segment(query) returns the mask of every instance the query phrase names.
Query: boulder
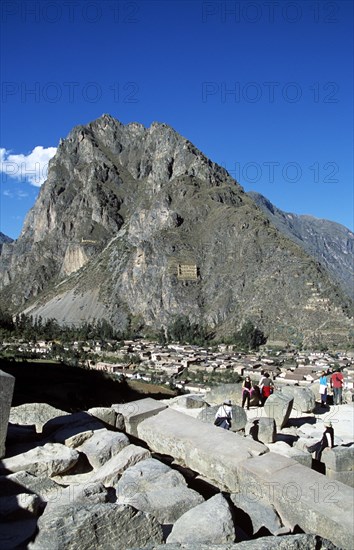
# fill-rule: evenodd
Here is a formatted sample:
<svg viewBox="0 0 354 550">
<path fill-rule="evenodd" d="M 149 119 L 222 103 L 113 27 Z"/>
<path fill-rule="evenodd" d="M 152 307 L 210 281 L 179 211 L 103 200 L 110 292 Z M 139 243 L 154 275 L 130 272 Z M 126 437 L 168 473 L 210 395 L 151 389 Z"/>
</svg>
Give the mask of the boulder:
<svg viewBox="0 0 354 550">
<path fill-rule="evenodd" d="M 0 459 L 5 455 L 5 444 L 7 432 L 9 418 L 15 380 L 14 377 L 0 370 Z"/>
<path fill-rule="evenodd" d="M 348 447 L 340 446 L 332 448 L 333 449 L 327 448 L 322 452 L 321 461 L 326 465 L 326 476 L 335 481 L 339 481 L 348 485 L 354 488 L 354 445 Z"/>
<path fill-rule="evenodd" d="M 24 426 L 29 425 L 35 425 L 37 432 L 41 433 L 44 425 L 51 420 L 59 416 L 69 415 L 71 413 L 57 409 L 46 403 L 27 403 L 11 408 L 10 416 L 10 423 L 16 424 Z"/>
<path fill-rule="evenodd" d="M 43 434 L 45 437 L 49 437 L 54 441 L 60 443 L 66 443 L 67 440 L 80 433 L 90 431 L 99 430 L 105 427 L 103 423 L 86 412 L 79 412 L 68 415 L 56 417 L 44 424 L 43 429 Z"/>
<path fill-rule="evenodd" d="M 238 485 L 237 464 L 245 459 L 267 452 L 267 447 L 250 439 L 212 425 L 208 424 L 169 408 L 156 415 L 145 420 L 138 425 L 138 436 L 149 445 L 149 448 L 162 454 L 173 456 L 176 462 L 190 468 L 209 480 L 221 489 L 237 492 Z"/>
<path fill-rule="evenodd" d="M 281 389 L 281 394 L 294 399 L 293 408 L 300 413 L 303 412 L 313 412 L 316 405 L 315 396 L 313 392 L 310 387 L 306 387 L 292 386 L 283 386 Z"/>
<path fill-rule="evenodd" d="M 270 536 L 257 538 L 256 540 L 250 540 L 234 543 L 212 545 L 201 543 L 169 543 L 168 546 L 164 545 L 157 545 L 149 546 L 149 550 L 238 550 L 300 550 L 304 549 L 309 550 L 338 550 L 338 547 L 326 539 L 314 534 L 296 534 L 298 535 L 280 536 Z M 141 548 L 133 550 L 147 550 Z"/>
<path fill-rule="evenodd" d="M 230 497 L 235 507 L 243 511 L 249 516 L 252 526 L 252 534 L 254 535 L 263 527 L 273 534 L 277 534 L 283 527 L 280 519 L 274 508 L 267 500 L 260 498 L 255 499 L 253 498 L 248 498 L 248 494 L 231 494 Z M 236 516 L 237 518 L 237 511 Z"/>
<path fill-rule="evenodd" d="M 353 492 L 350 487 L 339 482 L 329 483 L 327 477 L 289 458 L 270 452 L 239 464 L 239 477 L 240 493 L 251 495 L 255 499 L 265 499 L 273 506 L 280 517 L 283 525 L 292 530 L 298 525 L 305 533 L 315 533 L 343 549 L 352 549 L 352 535 L 354 527 L 354 518 L 352 513 L 347 513 L 353 509 Z"/>
<path fill-rule="evenodd" d="M 138 436 L 137 430 L 138 424 L 145 419 L 155 415 L 166 408 L 168 406 L 156 400 L 151 398 L 145 398 L 143 399 L 123 404 L 115 404 L 111 407 L 124 418 L 124 429 L 127 433 L 136 437 Z"/>
<path fill-rule="evenodd" d="M 311 468 L 312 464 L 312 457 L 309 451 L 301 450 L 295 447 L 292 447 L 283 441 L 275 441 L 277 442 L 268 445 L 270 452 L 282 455 L 291 458 L 296 461 L 305 466 Z"/>
<path fill-rule="evenodd" d="M 270 443 L 274 443 L 276 435 L 276 426 L 274 418 L 260 417 L 248 422 L 245 428 L 245 434 L 251 436 L 255 440 L 267 445 Z"/>
<path fill-rule="evenodd" d="M 25 471 L 19 471 L 9 475 L 0 477 L 0 495 L 15 495 L 24 492 L 31 494 L 35 494 L 39 496 L 43 502 L 57 498 L 57 495 L 62 491 L 63 487 L 51 479 L 45 476 L 40 475 L 36 476 Z"/>
<path fill-rule="evenodd" d="M 220 406 L 224 401 L 225 399 L 230 400 L 234 404 L 239 403 L 241 406 L 242 398 L 242 382 L 234 384 L 222 384 L 214 387 L 206 393 L 204 400 L 211 405 L 216 405 Z"/>
<path fill-rule="evenodd" d="M 129 445 L 129 439 L 125 434 L 118 432 L 112 432 L 104 428 L 93 432 L 91 437 L 85 440 L 85 442 L 75 448 L 85 454 L 89 462 L 94 469 L 100 468 L 105 463 L 112 458 L 112 456 L 116 455 L 125 447 Z"/>
<path fill-rule="evenodd" d="M 115 428 L 117 427 L 117 414 L 118 414 L 113 408 L 107 407 L 95 407 L 90 409 L 86 412 L 102 422 Z"/>
<path fill-rule="evenodd" d="M 127 469 L 123 474 L 116 486 L 117 502 L 123 504 L 131 504 L 134 508 L 153 514 L 161 524 L 168 524 L 173 523 L 184 513 L 202 502 L 203 498 L 200 494 L 193 490 L 188 488 L 184 477 L 178 472 L 172 469 L 166 465 L 154 459 L 150 458 L 139 463 Z"/>
<path fill-rule="evenodd" d="M 57 495 L 55 499 L 51 498 L 48 503 L 44 513 L 46 514 L 51 513 L 51 510 L 59 506 L 69 506 L 73 504 L 99 504 L 109 502 L 109 493 L 102 483 L 98 482 L 89 482 L 91 483 L 76 484 L 62 489 Z"/>
<path fill-rule="evenodd" d="M 76 450 L 70 449 L 63 445 L 58 443 L 48 443 L 41 447 L 37 447 L 25 453 L 2 460 L 2 467 L 12 472 L 17 472 L 24 470 L 35 475 L 45 475 L 49 477 L 61 474 L 73 468 L 79 459 L 79 454 Z"/>
<path fill-rule="evenodd" d="M 235 541 L 235 528 L 231 512 L 227 500 L 220 494 L 217 495 L 202 503 L 183 514 L 174 524 L 171 532 L 167 539 L 167 543 L 202 543 L 210 545 L 231 543 Z"/>
<path fill-rule="evenodd" d="M 194 395 L 190 394 L 192 395 L 186 395 L 182 396 L 178 399 L 177 404 L 182 407 L 184 407 L 188 409 L 192 409 L 196 408 L 207 407 L 207 404 L 202 396 L 198 395 Z"/>
<path fill-rule="evenodd" d="M 231 431 L 237 431 L 242 430 L 245 428 L 247 421 L 247 415 L 245 410 L 241 406 L 234 405 L 232 408 L 232 416 Z M 214 405 L 216 406 L 211 406 L 204 409 L 198 414 L 197 419 L 207 423 L 214 424 L 215 415 L 219 407 L 218 405 Z"/>
<path fill-rule="evenodd" d="M 159 544 L 163 542 L 162 528 L 154 517 L 141 511 L 137 511 L 130 506 L 109 503 L 99 504 L 85 504 L 75 503 L 69 506 L 60 506 L 50 509 L 50 513 L 44 513 L 38 520 L 38 534 L 35 540 L 27 546 L 29 550 L 69 550 L 101 548 L 105 550 L 126 550 L 130 548 L 143 548 L 148 545 Z"/>
<path fill-rule="evenodd" d="M 318 438 L 306 437 L 299 437 L 297 441 L 295 441 L 293 445 L 293 449 L 299 450 L 310 454 L 310 455 L 315 452 L 319 444 L 321 437 L 320 435 Z"/>
<path fill-rule="evenodd" d="M 107 487 L 111 487 L 116 485 L 123 472 L 127 469 L 141 461 L 145 460 L 151 457 L 150 450 L 131 444 L 123 448 L 117 455 L 115 455 L 93 474 L 92 479 L 94 481 L 100 481 Z"/>
<path fill-rule="evenodd" d="M 293 397 L 285 395 L 279 392 L 275 392 L 268 397 L 264 405 L 264 410 L 267 417 L 274 418 L 276 425 L 277 431 L 282 429 L 286 424 L 290 416 L 293 405 Z"/>
</svg>

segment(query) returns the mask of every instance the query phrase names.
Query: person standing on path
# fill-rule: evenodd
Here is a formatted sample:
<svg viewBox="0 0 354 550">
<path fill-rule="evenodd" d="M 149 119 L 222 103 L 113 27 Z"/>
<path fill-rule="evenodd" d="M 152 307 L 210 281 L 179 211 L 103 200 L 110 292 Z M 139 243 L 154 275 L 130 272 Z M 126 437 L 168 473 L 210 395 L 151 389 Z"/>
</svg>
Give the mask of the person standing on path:
<svg viewBox="0 0 354 550">
<path fill-rule="evenodd" d="M 251 380 L 249 376 L 246 376 L 244 381 L 242 385 L 242 409 L 247 401 L 247 410 L 249 410 L 250 406 L 250 398 L 252 391 L 252 384 Z"/>
<path fill-rule="evenodd" d="M 323 407 L 327 405 L 327 378 L 325 372 L 326 371 L 322 371 L 321 376 L 319 382 L 319 388 L 321 400 L 321 407 Z"/>
<path fill-rule="evenodd" d="M 341 405 L 342 403 L 342 391 L 344 383 L 344 379 L 343 375 L 340 371 L 340 369 L 338 369 L 332 374 L 331 378 L 330 383 L 333 390 L 333 397 L 334 405 Z"/>
</svg>

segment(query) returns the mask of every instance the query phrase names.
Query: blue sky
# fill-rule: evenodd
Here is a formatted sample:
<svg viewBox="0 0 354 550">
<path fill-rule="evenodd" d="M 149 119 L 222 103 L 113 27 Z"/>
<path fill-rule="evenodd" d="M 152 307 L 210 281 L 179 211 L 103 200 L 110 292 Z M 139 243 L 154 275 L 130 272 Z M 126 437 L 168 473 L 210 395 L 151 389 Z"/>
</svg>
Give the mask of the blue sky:
<svg viewBox="0 0 354 550">
<path fill-rule="evenodd" d="M 256 189 L 283 210 L 330 219 L 353 229 L 353 2 L 344 0 L 335 2 L 319 1 L 172 1 L 30 1 L 4 0 L 1 5 L 1 109 L 0 144 L 1 150 L 0 231 L 14 238 L 18 238 L 26 213 L 34 202 L 45 176 L 46 164 L 58 143 L 75 125 L 87 123 L 107 112 L 124 123 L 137 121 L 149 126 L 153 121 L 166 122 L 191 141 L 209 157 L 225 167 L 247 191 Z"/>
</svg>

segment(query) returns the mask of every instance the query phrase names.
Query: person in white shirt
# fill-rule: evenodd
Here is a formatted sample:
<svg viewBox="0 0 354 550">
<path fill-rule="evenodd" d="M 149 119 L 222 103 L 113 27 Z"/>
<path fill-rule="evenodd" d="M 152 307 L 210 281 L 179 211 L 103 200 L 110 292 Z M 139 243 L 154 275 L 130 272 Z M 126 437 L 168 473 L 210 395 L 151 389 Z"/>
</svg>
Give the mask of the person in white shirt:
<svg viewBox="0 0 354 550">
<path fill-rule="evenodd" d="M 232 414 L 232 405 L 231 400 L 225 400 L 224 402 L 218 409 L 215 416 L 215 420 L 214 424 L 222 428 L 229 430 L 231 426 Z"/>
</svg>

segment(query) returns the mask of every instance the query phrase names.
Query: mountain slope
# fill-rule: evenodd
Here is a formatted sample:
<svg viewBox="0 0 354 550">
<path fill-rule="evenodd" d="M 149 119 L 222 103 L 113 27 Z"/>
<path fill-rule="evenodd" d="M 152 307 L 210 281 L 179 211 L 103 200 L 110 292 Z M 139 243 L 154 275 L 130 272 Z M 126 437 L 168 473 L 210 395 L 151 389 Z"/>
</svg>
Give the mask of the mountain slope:
<svg viewBox="0 0 354 550">
<path fill-rule="evenodd" d="M 338 282 L 351 299 L 354 299 L 354 234 L 347 228 L 337 223 L 328 220 L 320 219 L 307 215 L 297 215 L 280 210 L 261 194 L 254 192 L 247 193 L 264 212 L 272 223 L 283 233 L 302 247 L 328 270 L 334 280 Z"/>
<path fill-rule="evenodd" d="M 9 243 L 13 242 L 13 239 L 12 239 L 6 235 L 4 233 L 0 232 L 0 255 L 1 253 L 1 252 L 3 244 Z"/>
<path fill-rule="evenodd" d="M 166 125 L 154 123 L 149 129 L 135 123 L 124 126 L 107 114 L 85 127 L 77 127 L 60 143 L 57 153 L 50 163 L 47 179 L 32 210 L 28 214 L 20 237 L 0 259 L 1 289 L 0 302 L 12 303 L 14 310 L 27 310 L 33 314 L 56 318 L 63 323 L 77 323 L 95 318 L 107 318 L 118 328 L 124 328 L 130 323 L 150 326 L 156 329 L 168 326 L 175 315 L 187 315 L 192 321 L 202 323 L 219 335 L 231 333 L 249 318 L 273 339 L 315 341 L 346 343 L 351 325 L 351 302 L 328 276 L 325 270 L 296 244 L 281 233 L 226 171 L 209 160 L 188 141 Z"/>
</svg>

